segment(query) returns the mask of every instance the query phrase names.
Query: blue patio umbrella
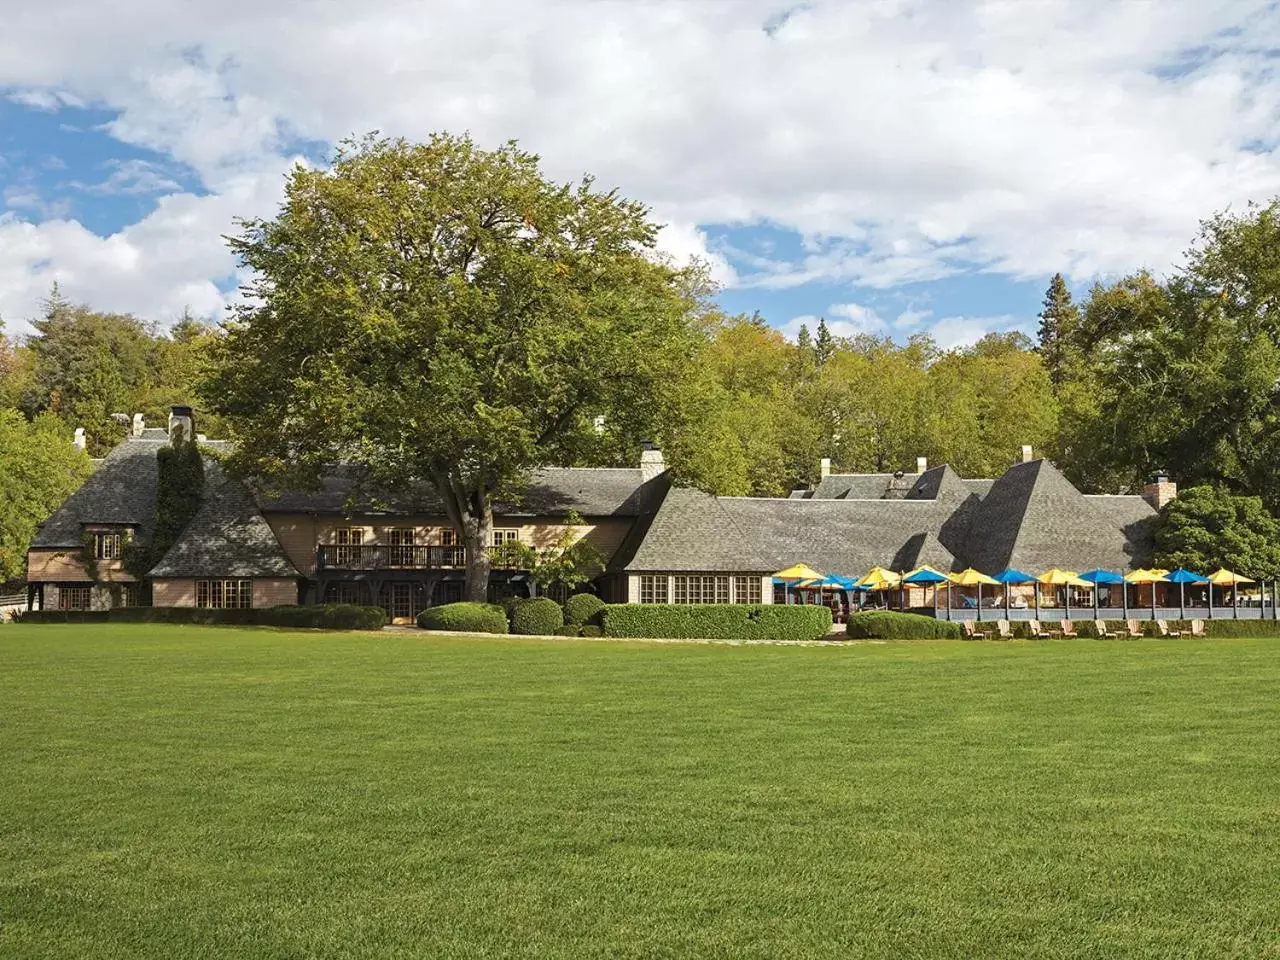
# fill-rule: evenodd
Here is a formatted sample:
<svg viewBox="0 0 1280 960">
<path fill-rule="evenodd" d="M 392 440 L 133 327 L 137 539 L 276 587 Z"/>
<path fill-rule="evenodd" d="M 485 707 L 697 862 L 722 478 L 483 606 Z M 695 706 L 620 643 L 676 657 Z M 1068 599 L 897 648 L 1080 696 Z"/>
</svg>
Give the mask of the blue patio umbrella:
<svg viewBox="0 0 1280 960">
<path fill-rule="evenodd" d="M 934 617 L 937 615 L 937 584 L 951 582 L 947 576 L 930 567 L 925 565 L 904 576 L 902 580 L 902 584 L 930 585 L 934 586 L 933 597 Z M 901 600 L 900 604 L 905 605 Z"/>
<path fill-rule="evenodd" d="M 1005 606 L 1006 620 L 1009 620 L 1009 595 L 1008 586 L 1012 584 L 1036 583 L 1039 579 L 1034 576 L 1013 568 L 1007 568 L 994 575 L 994 579 L 1005 585 Z M 1038 609 L 1039 591 L 1037 587 L 1036 596 L 1037 617 Z"/>
<path fill-rule="evenodd" d="M 1127 620 L 1127 583 L 1122 575 L 1116 572 L 1102 569 L 1095 569 L 1079 574 L 1080 579 L 1088 581 L 1096 585 L 1093 591 L 1095 620 L 1098 614 L 1098 594 L 1097 585 L 1111 585 L 1120 584 L 1124 593 L 1124 600 L 1125 614 Z"/>
<path fill-rule="evenodd" d="M 1167 582 L 1179 584 L 1180 602 L 1180 619 L 1185 619 L 1185 584 L 1211 584 L 1209 578 L 1184 568 L 1177 568 L 1165 576 Z"/>
</svg>

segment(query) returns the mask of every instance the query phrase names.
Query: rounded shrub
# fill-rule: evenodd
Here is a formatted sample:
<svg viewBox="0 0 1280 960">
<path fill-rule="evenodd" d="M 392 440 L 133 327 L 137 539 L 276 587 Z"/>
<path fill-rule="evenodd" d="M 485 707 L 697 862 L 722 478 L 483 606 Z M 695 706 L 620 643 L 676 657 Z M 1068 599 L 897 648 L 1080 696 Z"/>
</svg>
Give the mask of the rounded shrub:
<svg viewBox="0 0 1280 960">
<path fill-rule="evenodd" d="M 601 626 L 593 624 L 587 624 L 580 628 L 580 635 L 585 638 L 597 638 L 603 635 Z"/>
<path fill-rule="evenodd" d="M 605 608 L 604 602 L 594 594 L 586 593 L 579 593 L 569 597 L 564 606 L 565 623 L 580 626 L 593 622 Z"/>
<path fill-rule="evenodd" d="M 852 614 L 848 619 L 846 626 L 846 635 L 853 639 L 961 639 L 963 635 L 960 624 L 924 615 L 883 611 Z"/>
<path fill-rule="evenodd" d="M 554 631 L 554 635 L 558 636 L 575 637 L 579 636 L 581 628 L 572 624 L 565 624 Z"/>
<path fill-rule="evenodd" d="M 546 597 L 523 599 L 512 608 L 511 619 L 511 633 L 523 635 L 554 635 L 565 623 L 564 612 L 558 603 Z"/>
<path fill-rule="evenodd" d="M 503 608 L 497 605 L 468 602 L 457 602 L 428 608 L 419 614 L 417 622 L 419 627 L 425 629 L 477 633 L 504 634 L 508 632 L 507 616 Z"/>
</svg>

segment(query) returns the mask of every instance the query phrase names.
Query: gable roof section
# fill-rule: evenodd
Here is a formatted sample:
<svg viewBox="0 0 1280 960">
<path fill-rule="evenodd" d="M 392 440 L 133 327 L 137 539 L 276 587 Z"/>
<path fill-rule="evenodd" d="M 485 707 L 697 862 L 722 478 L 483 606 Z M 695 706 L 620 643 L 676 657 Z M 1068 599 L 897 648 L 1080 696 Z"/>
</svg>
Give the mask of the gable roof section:
<svg viewBox="0 0 1280 960">
<path fill-rule="evenodd" d="M 917 474 L 904 474 L 902 478 L 896 478 L 893 473 L 872 473 L 870 474 L 831 474 L 822 478 L 812 492 L 810 499 L 834 499 L 877 500 L 886 498 L 892 489 L 904 491 L 911 488 L 918 478 Z"/>
<path fill-rule="evenodd" d="M 537 470 L 519 502 L 494 505 L 495 513 L 506 516 L 561 515 L 574 511 L 586 517 L 619 516 L 634 517 L 655 506 L 651 501 L 652 486 L 645 484 L 639 468 L 551 468 Z M 336 514 L 413 514 L 444 515 L 444 509 L 439 497 L 426 486 L 416 494 L 391 494 L 359 489 L 359 472 L 348 466 L 338 466 L 323 477 L 318 491 L 288 490 L 273 494 L 260 494 L 257 499 L 260 509 L 268 511 Z"/>
<path fill-rule="evenodd" d="M 691 488 L 671 488 L 647 526 L 624 569 L 631 571 L 647 570 L 734 571 L 769 571 L 779 569 L 757 551 L 757 538 L 742 529 L 738 523 L 724 508 L 725 500 Z M 777 500 L 778 503 L 797 503 L 806 501 Z"/>
<path fill-rule="evenodd" d="M 167 442 L 163 439 L 130 438 L 116 446 L 98 466 L 79 489 L 72 493 L 44 524 L 33 539 L 32 548 L 79 548 L 86 524 L 133 525 L 141 538 L 149 538 L 153 529 L 158 475 L 157 453 Z"/>
<path fill-rule="evenodd" d="M 198 577 L 202 576 L 287 578 L 299 575 L 246 488 L 228 476 L 217 462 L 206 462 L 205 489 L 200 508 L 174 545 L 149 573 L 150 577 L 165 578 Z"/>
<path fill-rule="evenodd" d="M 1009 567 L 1035 572 L 1054 567 L 1070 569 L 1130 569 L 1140 546 L 1130 542 L 1115 519 L 1086 499 L 1049 461 L 1041 459 L 1015 465 L 996 481 L 972 516 L 964 550 L 964 562 L 990 574 Z"/>
<path fill-rule="evenodd" d="M 956 563 L 953 554 L 931 532 L 922 532 L 911 537 L 895 557 L 892 569 L 904 572 L 926 565 L 942 572 L 950 572 Z"/>
</svg>

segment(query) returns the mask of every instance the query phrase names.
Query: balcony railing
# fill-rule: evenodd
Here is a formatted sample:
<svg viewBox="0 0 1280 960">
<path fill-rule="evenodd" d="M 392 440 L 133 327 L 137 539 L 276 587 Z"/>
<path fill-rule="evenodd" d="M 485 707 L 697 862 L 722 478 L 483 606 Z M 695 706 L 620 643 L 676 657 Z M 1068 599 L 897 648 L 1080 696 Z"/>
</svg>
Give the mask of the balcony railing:
<svg viewBox="0 0 1280 960">
<path fill-rule="evenodd" d="M 460 568 L 465 566 L 465 549 L 461 546 L 417 545 L 318 545 L 317 550 L 317 569 L 367 571 L 390 569 L 406 569 L 411 570 Z M 487 549 L 494 569 L 518 569 L 520 565 L 517 553 L 507 547 L 494 547 Z"/>
</svg>

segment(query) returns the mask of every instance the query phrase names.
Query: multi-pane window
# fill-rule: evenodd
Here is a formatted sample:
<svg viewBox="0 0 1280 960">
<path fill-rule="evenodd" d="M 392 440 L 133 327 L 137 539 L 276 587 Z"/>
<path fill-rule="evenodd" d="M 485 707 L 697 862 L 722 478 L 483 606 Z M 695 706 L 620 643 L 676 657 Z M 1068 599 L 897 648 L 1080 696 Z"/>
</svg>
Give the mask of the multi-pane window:
<svg viewBox="0 0 1280 960">
<path fill-rule="evenodd" d="M 760 604 L 762 600 L 762 581 L 760 577 L 736 576 L 734 580 L 734 602 L 741 604 Z"/>
<path fill-rule="evenodd" d="M 462 566 L 465 561 L 465 552 L 464 547 L 460 545 L 457 531 L 452 528 L 444 528 L 441 532 L 441 543 L 444 548 L 442 564 L 446 566 Z"/>
<path fill-rule="evenodd" d="M 200 580 L 195 583 L 196 607 L 209 608 L 244 609 L 252 607 L 252 580 Z"/>
<path fill-rule="evenodd" d="M 390 545 L 390 565 L 395 566 L 406 567 L 414 565 L 414 556 L 415 528 L 394 528 L 388 531 L 388 541 Z"/>
<path fill-rule="evenodd" d="M 667 575 L 641 575 L 640 580 L 640 603 L 668 603 L 668 583 L 669 579 Z"/>
<path fill-rule="evenodd" d="M 363 528 L 340 528 L 335 531 L 336 555 L 336 564 L 341 565 L 353 565 L 357 564 L 361 556 L 360 546 L 363 544 L 364 532 Z"/>
<path fill-rule="evenodd" d="M 75 611 L 82 610 L 90 610 L 92 585 L 75 585 L 73 586 L 60 586 L 58 594 L 58 609 Z"/>
<path fill-rule="evenodd" d="M 519 528 L 497 528 L 493 530 L 493 546 L 498 547 L 504 546 L 509 543 L 515 543 L 519 541 Z"/>
<path fill-rule="evenodd" d="M 678 604 L 708 604 L 729 602 L 730 578 L 726 576 L 675 575 L 672 579 L 673 585 L 674 602 Z"/>
<path fill-rule="evenodd" d="M 123 607 L 134 607 L 139 606 L 139 589 L 137 584 L 133 583 L 120 584 L 120 590 L 118 598 L 118 606 Z"/>
<path fill-rule="evenodd" d="M 95 559 L 101 560 L 114 560 L 120 558 L 122 548 L 123 536 L 119 531 L 106 531 L 93 533 Z"/>
</svg>

